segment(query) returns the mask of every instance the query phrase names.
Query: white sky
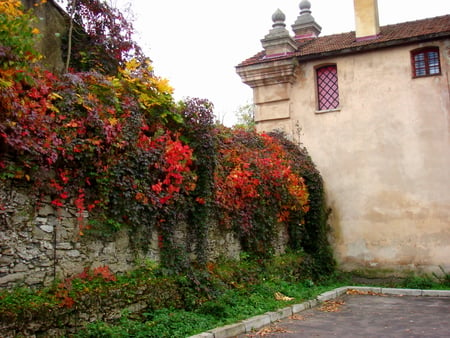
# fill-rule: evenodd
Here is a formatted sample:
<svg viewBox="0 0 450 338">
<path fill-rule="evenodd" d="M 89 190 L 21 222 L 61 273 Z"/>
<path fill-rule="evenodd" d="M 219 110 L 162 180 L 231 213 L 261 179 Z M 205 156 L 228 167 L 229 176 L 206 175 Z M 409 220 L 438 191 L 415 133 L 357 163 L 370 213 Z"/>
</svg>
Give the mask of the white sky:
<svg viewBox="0 0 450 338">
<path fill-rule="evenodd" d="M 175 98 L 193 97 L 206 98 L 214 103 L 216 116 L 228 126 L 236 121 L 235 113 L 241 105 L 252 102 L 252 90 L 242 83 L 235 71 L 235 65 L 262 50 L 260 40 L 270 31 L 272 24 L 271 16 L 278 7 L 286 14 L 286 28 L 291 32 L 291 27 L 299 14 L 299 0 L 152 0 L 116 0 L 117 4 L 130 3 L 135 17 L 134 25 L 138 34 L 137 39 L 144 51 L 153 61 L 156 75 L 169 79 L 175 90 Z M 384 25 L 443 15 L 450 14 L 450 0 L 378 0 L 380 25 Z M 353 0 L 310 0 L 312 14 L 318 24 L 322 26 L 321 36 L 345 32 L 354 30 Z"/>
</svg>

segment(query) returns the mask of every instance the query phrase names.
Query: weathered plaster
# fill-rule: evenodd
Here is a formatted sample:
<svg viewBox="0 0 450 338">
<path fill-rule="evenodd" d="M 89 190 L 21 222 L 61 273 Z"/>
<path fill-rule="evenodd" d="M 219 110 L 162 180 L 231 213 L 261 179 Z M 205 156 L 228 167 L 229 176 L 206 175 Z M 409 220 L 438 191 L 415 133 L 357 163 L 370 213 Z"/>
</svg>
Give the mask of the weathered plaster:
<svg viewBox="0 0 450 338">
<path fill-rule="evenodd" d="M 330 218 L 332 229 L 331 235 L 336 257 L 343 269 L 363 268 L 432 271 L 437 270 L 439 265 L 450 270 L 450 98 L 449 94 L 450 44 L 448 40 L 392 48 L 301 63 L 296 70 L 297 78 L 290 91 L 290 118 L 283 120 L 262 119 L 266 115 L 261 115 L 257 127 L 259 131 L 282 129 L 296 137 L 292 124 L 297 121 L 301 129 L 300 137 L 324 177 L 328 200 L 333 211 Z M 321 114 L 316 113 L 315 67 L 327 63 L 337 64 L 339 82 L 340 110 Z M 438 46 L 441 52 L 442 75 L 413 79 L 411 75 L 410 51 L 427 45 Z M 278 117 L 278 110 L 285 110 L 284 106 L 272 107 L 277 103 L 272 102 L 270 107 Z M 258 103 L 258 109 L 264 109 L 265 103 Z M 269 115 L 269 109 L 263 113 Z"/>
</svg>

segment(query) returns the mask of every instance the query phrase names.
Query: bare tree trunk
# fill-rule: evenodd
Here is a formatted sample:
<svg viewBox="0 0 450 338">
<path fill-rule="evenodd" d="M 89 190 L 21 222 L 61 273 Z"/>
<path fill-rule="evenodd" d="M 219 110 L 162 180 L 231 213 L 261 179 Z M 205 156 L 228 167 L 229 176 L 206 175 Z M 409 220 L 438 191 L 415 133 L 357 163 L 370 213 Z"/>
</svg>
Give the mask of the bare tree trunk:
<svg viewBox="0 0 450 338">
<path fill-rule="evenodd" d="M 68 41 L 67 54 L 65 68 L 65 72 L 67 73 L 69 68 L 71 56 L 72 48 L 72 40 L 74 21 L 74 20 L 76 0 L 72 0 L 71 6 L 70 21 L 68 36 Z"/>
</svg>

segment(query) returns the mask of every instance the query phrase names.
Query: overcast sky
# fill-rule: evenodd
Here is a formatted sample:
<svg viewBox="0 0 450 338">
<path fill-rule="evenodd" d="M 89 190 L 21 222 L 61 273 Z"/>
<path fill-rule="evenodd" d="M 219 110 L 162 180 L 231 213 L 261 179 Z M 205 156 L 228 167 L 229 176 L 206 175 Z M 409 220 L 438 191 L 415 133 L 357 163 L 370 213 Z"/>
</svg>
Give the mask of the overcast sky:
<svg viewBox="0 0 450 338">
<path fill-rule="evenodd" d="M 147 55 L 153 60 L 156 75 L 168 78 L 175 91 L 175 98 L 194 97 L 206 98 L 214 103 L 216 115 L 227 125 L 235 123 L 235 113 L 240 106 L 252 102 L 252 90 L 243 84 L 235 71 L 235 66 L 245 59 L 262 50 L 260 40 L 270 31 L 272 24 L 271 16 L 278 7 L 285 13 L 287 29 L 291 31 L 291 27 L 299 14 L 299 0 L 157 0 L 116 0 L 118 4 L 130 3 L 135 17 L 134 25 L 138 34 L 137 39 Z M 443 15 L 450 14 L 450 0 L 378 0 L 380 25 L 384 25 Z M 354 30 L 353 0 L 310 0 L 312 14 L 318 24 L 322 26 L 321 36 L 345 32 Z"/>
</svg>

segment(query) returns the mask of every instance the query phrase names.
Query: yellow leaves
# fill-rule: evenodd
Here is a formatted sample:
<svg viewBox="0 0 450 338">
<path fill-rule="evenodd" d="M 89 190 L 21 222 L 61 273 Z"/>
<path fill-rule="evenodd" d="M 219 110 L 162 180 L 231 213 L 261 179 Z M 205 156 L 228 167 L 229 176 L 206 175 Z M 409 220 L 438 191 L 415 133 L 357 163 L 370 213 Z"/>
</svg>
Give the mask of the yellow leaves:
<svg viewBox="0 0 450 338">
<path fill-rule="evenodd" d="M 276 292 L 274 295 L 275 299 L 278 301 L 288 301 L 295 300 L 293 299 L 295 298 L 286 296 L 279 292 Z"/>
<path fill-rule="evenodd" d="M 173 89 L 169 84 L 169 80 L 164 78 L 161 78 L 155 77 L 152 79 L 152 83 L 157 90 L 165 94 L 173 94 Z"/>
<path fill-rule="evenodd" d="M 143 86 L 152 88 L 161 93 L 166 94 L 173 94 L 173 88 L 169 84 L 168 79 L 162 78 L 155 76 L 153 72 L 153 68 L 150 61 L 140 62 L 135 59 L 131 59 L 133 60 L 128 61 L 123 69 L 119 69 L 119 72 L 129 83 L 137 85 L 139 87 Z"/>
<path fill-rule="evenodd" d="M 24 14 L 22 10 L 21 9 L 21 2 L 18 0 L 0 0 L 0 14 L 4 14 L 11 17 L 20 16 Z"/>
<path fill-rule="evenodd" d="M 0 88 L 8 88 L 12 86 L 14 82 L 9 79 L 5 79 L 0 77 Z"/>
<path fill-rule="evenodd" d="M 131 59 L 133 60 L 128 61 L 125 66 L 125 70 L 129 72 L 132 72 L 137 70 L 141 65 L 142 64 L 135 59 Z"/>
<path fill-rule="evenodd" d="M 49 94 L 48 97 L 53 100 L 60 99 L 58 100 L 62 100 L 64 98 L 58 94 L 54 92 L 53 92 Z"/>
<path fill-rule="evenodd" d="M 31 32 L 33 32 L 31 33 L 36 35 L 41 33 L 40 32 L 38 28 L 33 28 Z"/>
<path fill-rule="evenodd" d="M 119 122 L 120 121 L 116 118 L 112 117 L 113 118 L 109 118 L 108 120 L 111 126 L 114 126 L 118 124 Z"/>
<path fill-rule="evenodd" d="M 30 181 L 30 177 L 29 175 L 24 173 L 22 170 L 18 170 L 15 174 L 14 177 L 16 179 L 21 179 L 25 178 L 26 181 Z"/>
<path fill-rule="evenodd" d="M 148 94 L 143 92 L 139 96 L 139 101 L 142 107 L 147 109 L 157 105 L 154 99 L 155 98 L 150 97 Z"/>
</svg>

